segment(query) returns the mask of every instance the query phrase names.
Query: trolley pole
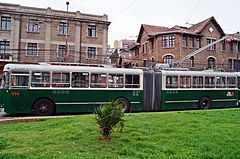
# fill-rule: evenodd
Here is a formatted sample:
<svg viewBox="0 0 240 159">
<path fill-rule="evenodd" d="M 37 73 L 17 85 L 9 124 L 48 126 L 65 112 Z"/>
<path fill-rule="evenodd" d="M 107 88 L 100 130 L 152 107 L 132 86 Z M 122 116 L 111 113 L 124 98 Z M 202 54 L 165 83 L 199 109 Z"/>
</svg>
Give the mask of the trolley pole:
<svg viewBox="0 0 240 159">
<path fill-rule="evenodd" d="M 66 40 L 65 53 L 65 62 L 68 62 L 68 10 L 69 2 L 68 1 L 66 2 L 67 8 L 67 12 L 66 25 L 66 34 L 65 38 Z"/>
</svg>

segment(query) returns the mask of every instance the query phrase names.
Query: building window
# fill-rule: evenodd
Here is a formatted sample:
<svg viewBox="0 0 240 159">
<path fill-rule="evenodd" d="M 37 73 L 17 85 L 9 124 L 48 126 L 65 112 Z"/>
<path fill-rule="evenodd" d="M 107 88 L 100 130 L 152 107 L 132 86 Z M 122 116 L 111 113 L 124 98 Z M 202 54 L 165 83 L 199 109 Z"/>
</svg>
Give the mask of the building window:
<svg viewBox="0 0 240 159">
<path fill-rule="evenodd" d="M 175 45 L 175 37 L 172 35 L 170 35 L 169 38 L 169 47 L 174 47 Z"/>
<path fill-rule="evenodd" d="M 0 54 L 10 53 L 9 52 L 10 48 L 10 42 L 8 41 L 0 41 Z"/>
<path fill-rule="evenodd" d="M 162 39 L 162 47 L 165 48 L 174 47 L 175 45 L 175 37 L 172 35 L 168 36 L 163 36 Z"/>
<path fill-rule="evenodd" d="M 221 50 L 224 51 L 225 49 L 225 41 L 224 39 L 221 43 Z"/>
<path fill-rule="evenodd" d="M 135 50 L 135 56 L 138 56 L 139 54 L 139 48 L 138 46 Z"/>
<path fill-rule="evenodd" d="M 60 45 L 58 46 L 57 57 L 62 58 L 64 57 L 66 48 L 66 45 Z"/>
<path fill-rule="evenodd" d="M 27 46 L 27 55 L 30 56 L 37 56 L 38 55 L 37 52 L 37 43 L 28 43 Z"/>
<path fill-rule="evenodd" d="M 91 59 L 95 59 L 96 57 L 96 48 L 94 47 L 88 47 L 87 54 L 87 58 Z"/>
<path fill-rule="evenodd" d="M 164 64 L 169 64 L 174 62 L 174 57 L 171 55 L 168 55 L 164 56 L 163 60 Z"/>
<path fill-rule="evenodd" d="M 230 47 L 230 51 L 233 51 L 233 41 L 232 41 L 229 43 Z"/>
<path fill-rule="evenodd" d="M 208 68 L 214 68 L 215 66 L 215 59 L 213 57 L 209 57 L 208 60 Z"/>
<path fill-rule="evenodd" d="M 91 37 L 96 37 L 96 26 L 94 25 L 89 25 L 88 28 L 88 36 Z"/>
<path fill-rule="evenodd" d="M 166 47 L 164 48 L 168 47 L 168 36 L 163 36 L 162 39 L 162 47 Z"/>
<path fill-rule="evenodd" d="M 188 45 L 187 36 L 183 36 L 182 39 L 182 45 L 183 47 L 187 47 Z"/>
<path fill-rule="evenodd" d="M 39 24 L 38 20 L 30 19 L 28 23 L 28 32 L 39 32 Z"/>
<path fill-rule="evenodd" d="M 151 42 L 151 49 L 154 50 L 154 38 Z"/>
<path fill-rule="evenodd" d="M 145 43 L 142 45 L 143 53 L 147 53 L 147 43 Z"/>
<path fill-rule="evenodd" d="M 238 60 L 238 64 L 236 59 L 229 59 L 229 61 L 228 61 L 229 70 L 231 70 L 231 71 L 239 71 L 237 69 L 239 69 L 240 67 L 239 67 L 240 65 L 239 65 L 240 64 L 240 61 Z M 239 65 L 239 66 L 238 66 Z"/>
<path fill-rule="evenodd" d="M 11 28 L 11 17 L 1 17 L 1 29 L 6 30 L 10 30 Z"/>
<path fill-rule="evenodd" d="M 200 38 L 196 38 L 196 48 L 200 48 L 201 46 L 201 42 Z"/>
<path fill-rule="evenodd" d="M 189 47 L 194 48 L 195 44 L 194 43 L 194 37 L 189 37 Z"/>
<path fill-rule="evenodd" d="M 143 62 L 143 67 L 147 67 L 147 61 L 146 58 Z"/>
<path fill-rule="evenodd" d="M 237 52 L 240 52 L 240 41 L 238 41 L 237 44 Z"/>
<path fill-rule="evenodd" d="M 192 55 L 190 58 L 190 67 L 194 67 L 194 57 Z"/>
<path fill-rule="evenodd" d="M 208 45 L 216 41 L 215 39 L 207 39 L 207 45 Z M 209 45 L 208 50 L 215 50 L 216 48 L 216 44 L 210 46 Z"/>
<path fill-rule="evenodd" d="M 60 35 L 64 35 L 69 34 L 69 29 L 68 31 L 67 23 L 63 22 L 60 22 L 59 25 L 59 33 Z"/>
</svg>

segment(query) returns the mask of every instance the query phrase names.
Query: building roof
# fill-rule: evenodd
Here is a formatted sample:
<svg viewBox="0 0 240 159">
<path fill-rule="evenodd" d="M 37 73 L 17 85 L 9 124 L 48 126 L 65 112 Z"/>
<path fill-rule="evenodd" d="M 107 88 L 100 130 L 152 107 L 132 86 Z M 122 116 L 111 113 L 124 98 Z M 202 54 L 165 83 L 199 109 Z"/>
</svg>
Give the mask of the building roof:
<svg viewBox="0 0 240 159">
<path fill-rule="evenodd" d="M 143 28 L 144 28 L 148 35 L 150 35 L 150 36 L 155 34 L 156 32 L 160 32 L 169 30 L 169 28 L 168 27 L 158 26 L 143 24 L 142 23 Z"/>
<path fill-rule="evenodd" d="M 153 38 L 160 35 L 168 34 L 172 34 L 176 33 L 181 34 L 186 34 L 191 35 L 198 36 L 200 37 L 204 35 L 200 34 L 197 34 L 191 31 L 186 27 L 179 26 L 175 25 L 175 26 L 171 28 L 166 31 L 162 32 L 159 32 L 151 36 L 149 39 Z"/>
<path fill-rule="evenodd" d="M 189 28 L 189 30 L 197 34 L 200 34 L 207 25 L 211 22 L 213 22 L 213 23 L 217 28 L 219 32 L 220 32 L 223 37 L 225 34 L 221 27 L 220 26 L 217 22 L 215 18 L 213 16 L 211 17 L 196 24 L 195 24 Z"/>
<path fill-rule="evenodd" d="M 226 34 L 226 37 L 229 38 L 234 41 L 240 41 L 240 33 L 238 32 L 234 34 Z"/>
<path fill-rule="evenodd" d="M 139 44 L 143 33 L 143 31 L 145 31 L 149 37 L 149 39 L 160 35 L 177 33 L 180 34 L 187 34 L 195 36 L 199 36 L 199 37 L 203 36 L 202 33 L 202 32 L 207 25 L 212 22 L 216 27 L 222 36 L 225 36 L 225 34 L 223 30 L 217 22 L 215 18 L 213 16 L 200 22 L 188 28 L 189 27 L 185 27 L 176 25 L 170 28 L 161 26 L 156 26 L 152 25 L 142 24 L 140 30 L 137 40 L 137 41 Z"/>
<path fill-rule="evenodd" d="M 142 24 L 141 26 L 137 40 L 137 43 L 140 43 L 140 38 L 141 38 L 144 31 L 146 32 L 148 36 L 151 36 L 159 32 L 166 31 L 170 29 L 168 27 L 158 26 L 152 25 Z"/>
</svg>

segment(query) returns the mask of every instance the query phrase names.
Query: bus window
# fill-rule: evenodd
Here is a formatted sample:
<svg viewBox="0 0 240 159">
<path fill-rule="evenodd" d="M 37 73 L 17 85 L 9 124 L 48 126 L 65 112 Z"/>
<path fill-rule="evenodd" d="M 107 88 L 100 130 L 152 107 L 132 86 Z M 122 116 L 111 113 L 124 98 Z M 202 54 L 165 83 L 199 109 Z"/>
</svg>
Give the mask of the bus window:
<svg viewBox="0 0 240 159">
<path fill-rule="evenodd" d="M 91 74 L 91 85 L 90 83 L 91 88 L 106 88 L 107 86 L 106 77 L 108 76 L 105 74 L 101 74 L 95 73 L 97 74 Z"/>
<path fill-rule="evenodd" d="M 215 86 L 215 77 L 205 77 L 205 88 L 214 88 Z"/>
<path fill-rule="evenodd" d="M 52 75 L 52 87 L 70 87 L 70 73 L 57 72 L 53 72 Z"/>
<path fill-rule="evenodd" d="M 238 80 L 238 87 L 240 90 L 240 78 L 239 76 L 237 82 Z"/>
<path fill-rule="evenodd" d="M 225 77 L 221 77 L 217 76 L 216 79 L 216 87 L 219 88 L 225 88 L 226 86 L 226 82 Z"/>
<path fill-rule="evenodd" d="M 123 74 L 109 74 L 108 77 L 108 87 L 111 88 L 123 88 Z"/>
<path fill-rule="evenodd" d="M 31 85 L 33 87 L 50 87 L 50 72 L 32 72 Z"/>
<path fill-rule="evenodd" d="M 230 88 L 235 88 L 236 86 L 236 78 L 234 77 L 227 77 L 227 87 Z"/>
<path fill-rule="evenodd" d="M 203 77 L 199 76 L 193 76 L 193 86 L 191 87 L 196 88 L 203 88 Z"/>
<path fill-rule="evenodd" d="M 166 88 L 177 88 L 178 86 L 178 76 L 167 76 L 166 79 Z"/>
<path fill-rule="evenodd" d="M 88 88 L 89 86 L 89 73 L 83 72 L 73 72 L 72 75 L 72 87 L 77 88 Z"/>
<path fill-rule="evenodd" d="M 14 88 L 25 88 L 23 87 L 27 88 L 29 85 L 29 73 L 27 72 L 12 72 L 11 77 L 11 87 Z"/>
<path fill-rule="evenodd" d="M 180 76 L 180 88 L 191 88 L 191 76 Z"/>
<path fill-rule="evenodd" d="M 9 87 L 9 73 L 8 72 L 4 72 L 2 77 L 1 88 L 6 89 L 10 88 Z"/>
<path fill-rule="evenodd" d="M 128 88 L 139 88 L 140 86 L 140 79 L 139 75 L 125 75 L 125 87 Z"/>
</svg>

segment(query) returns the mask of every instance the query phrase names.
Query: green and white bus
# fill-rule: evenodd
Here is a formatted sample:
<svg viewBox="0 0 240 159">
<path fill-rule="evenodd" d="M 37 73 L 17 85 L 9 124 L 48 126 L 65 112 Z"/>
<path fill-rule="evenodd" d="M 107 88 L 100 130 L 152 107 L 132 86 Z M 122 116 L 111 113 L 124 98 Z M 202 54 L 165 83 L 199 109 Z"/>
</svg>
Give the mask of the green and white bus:
<svg viewBox="0 0 240 159">
<path fill-rule="evenodd" d="M 93 112 L 94 108 L 112 100 L 118 100 L 123 106 L 124 112 L 177 110 L 192 109 L 204 109 L 220 107 L 233 107 L 238 106 L 239 94 L 237 85 L 240 80 L 240 74 L 227 72 L 201 71 L 187 71 L 165 70 L 152 70 L 144 71 L 140 69 L 109 68 L 99 67 L 77 66 L 68 66 L 41 64 L 36 65 L 24 64 L 7 64 L 4 68 L 3 76 L 0 94 L 0 110 L 4 111 L 11 114 L 24 113 L 33 113 L 36 115 L 49 115 L 57 113 Z"/>
<path fill-rule="evenodd" d="M 237 77 L 236 73 L 225 72 L 203 71 L 182 71 L 164 70 L 158 71 L 150 71 L 144 72 L 144 106 L 145 110 L 158 110 L 156 111 L 165 110 L 195 109 L 204 109 L 220 107 L 234 107 L 238 105 L 238 98 Z"/>
<path fill-rule="evenodd" d="M 32 113 L 36 115 L 50 115 L 55 113 L 93 112 L 95 107 L 113 100 L 117 100 L 121 103 L 125 112 L 136 111 L 141 111 L 142 106 L 141 105 L 143 97 L 143 71 L 139 69 L 106 68 L 101 67 L 67 66 L 43 64 L 34 65 L 28 64 L 7 64 L 4 68 L 0 97 L 1 109 L 10 114 L 25 113 Z"/>
</svg>

